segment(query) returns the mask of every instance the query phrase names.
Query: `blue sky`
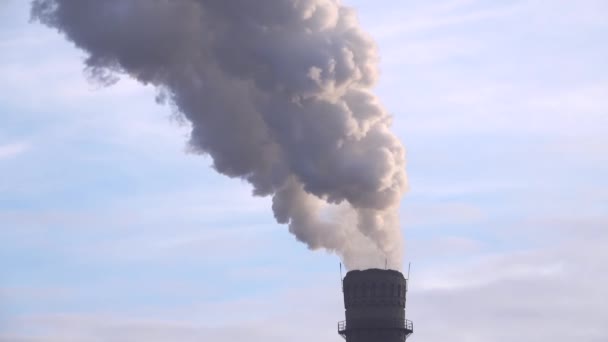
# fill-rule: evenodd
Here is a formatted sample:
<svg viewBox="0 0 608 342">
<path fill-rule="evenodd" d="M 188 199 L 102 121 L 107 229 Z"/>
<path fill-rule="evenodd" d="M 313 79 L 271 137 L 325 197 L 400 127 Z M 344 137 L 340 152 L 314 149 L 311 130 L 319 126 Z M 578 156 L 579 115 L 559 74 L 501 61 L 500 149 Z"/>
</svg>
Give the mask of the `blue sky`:
<svg viewBox="0 0 608 342">
<path fill-rule="evenodd" d="M 0 341 L 234 341 L 340 341 L 335 324 L 342 316 L 337 257 L 323 252 L 310 252 L 273 219 L 268 198 L 252 198 L 247 184 L 218 175 L 209 168 L 210 159 L 187 153 L 188 125 L 175 119 L 170 108 L 154 104 L 155 90 L 126 79 L 107 89 L 88 82 L 82 71 L 82 55 L 55 32 L 28 22 L 27 1 L 5 0 L 0 3 L 0 283 Z M 506 1 L 458 0 L 436 1 L 383 1 L 355 0 L 344 2 L 357 8 L 362 24 L 379 43 L 382 77 L 376 91 L 394 117 L 394 129 L 407 146 L 410 189 L 400 208 L 406 240 L 406 261 L 414 263 L 407 315 L 416 323 L 413 341 L 607 341 L 608 281 L 604 267 L 608 261 L 608 125 L 608 3 L 602 0 Z"/>
</svg>

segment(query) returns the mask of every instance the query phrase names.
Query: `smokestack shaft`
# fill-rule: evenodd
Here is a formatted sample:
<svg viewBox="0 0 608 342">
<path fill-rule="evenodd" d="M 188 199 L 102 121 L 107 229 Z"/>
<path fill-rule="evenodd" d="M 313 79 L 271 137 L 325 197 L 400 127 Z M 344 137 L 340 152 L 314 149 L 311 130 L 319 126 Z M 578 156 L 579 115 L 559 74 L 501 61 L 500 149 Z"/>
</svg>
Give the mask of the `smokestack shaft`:
<svg viewBox="0 0 608 342">
<path fill-rule="evenodd" d="M 363 271 L 350 271 L 344 279 L 343 288 L 346 320 L 338 324 L 339 333 L 349 342 L 403 342 L 413 331 L 413 323 L 405 319 L 405 308 L 407 288 L 407 281 L 401 272 L 391 270 L 370 269 Z"/>
</svg>

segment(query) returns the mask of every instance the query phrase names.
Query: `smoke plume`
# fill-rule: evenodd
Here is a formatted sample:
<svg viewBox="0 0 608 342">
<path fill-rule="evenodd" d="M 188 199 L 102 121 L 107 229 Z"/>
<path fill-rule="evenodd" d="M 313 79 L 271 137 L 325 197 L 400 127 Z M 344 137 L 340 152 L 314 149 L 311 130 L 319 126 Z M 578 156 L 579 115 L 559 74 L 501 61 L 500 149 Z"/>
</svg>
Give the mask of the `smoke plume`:
<svg viewBox="0 0 608 342">
<path fill-rule="evenodd" d="M 378 76 L 375 43 L 362 31 L 353 10 L 334 0 L 32 0 L 32 18 L 58 30 L 87 54 L 85 69 L 90 76 L 106 84 L 113 84 L 122 75 L 128 75 L 142 83 L 156 85 L 162 98 L 172 103 L 193 126 L 189 143 L 194 152 L 211 156 L 215 170 L 225 175 L 249 181 L 256 196 L 272 196 L 272 209 L 278 223 L 288 224 L 290 232 L 311 249 L 325 249 L 339 254 L 349 269 L 383 266 L 386 257 L 394 268 L 401 265 L 402 239 L 398 219 L 398 205 L 406 188 L 405 159 L 403 146 L 390 130 L 391 118 L 371 91 Z"/>
</svg>

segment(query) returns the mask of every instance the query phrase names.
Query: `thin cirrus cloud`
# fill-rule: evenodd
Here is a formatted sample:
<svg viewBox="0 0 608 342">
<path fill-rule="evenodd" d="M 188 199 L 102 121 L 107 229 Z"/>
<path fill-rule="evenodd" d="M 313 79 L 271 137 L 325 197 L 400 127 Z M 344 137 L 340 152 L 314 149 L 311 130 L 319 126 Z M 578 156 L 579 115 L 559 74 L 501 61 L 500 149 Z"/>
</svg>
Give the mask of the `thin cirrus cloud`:
<svg viewBox="0 0 608 342">
<path fill-rule="evenodd" d="M 26 152 L 30 148 L 29 144 L 20 142 L 12 143 L 0 144 L 0 160 L 5 159 L 9 159 L 14 158 Z"/>
</svg>

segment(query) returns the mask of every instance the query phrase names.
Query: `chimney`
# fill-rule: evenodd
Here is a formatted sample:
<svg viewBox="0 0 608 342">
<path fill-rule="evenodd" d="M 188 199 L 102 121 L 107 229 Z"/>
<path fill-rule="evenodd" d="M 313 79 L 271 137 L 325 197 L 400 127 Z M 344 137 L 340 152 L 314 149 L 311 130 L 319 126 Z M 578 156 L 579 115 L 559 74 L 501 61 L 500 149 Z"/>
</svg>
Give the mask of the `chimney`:
<svg viewBox="0 0 608 342">
<path fill-rule="evenodd" d="M 349 342 L 404 342 L 413 332 L 413 323 L 405 318 L 405 311 L 407 287 L 407 281 L 401 272 L 393 270 L 370 269 L 361 271 L 357 270 L 348 272 L 343 281 L 343 290 L 346 320 L 338 323 L 338 333 Z"/>
</svg>

